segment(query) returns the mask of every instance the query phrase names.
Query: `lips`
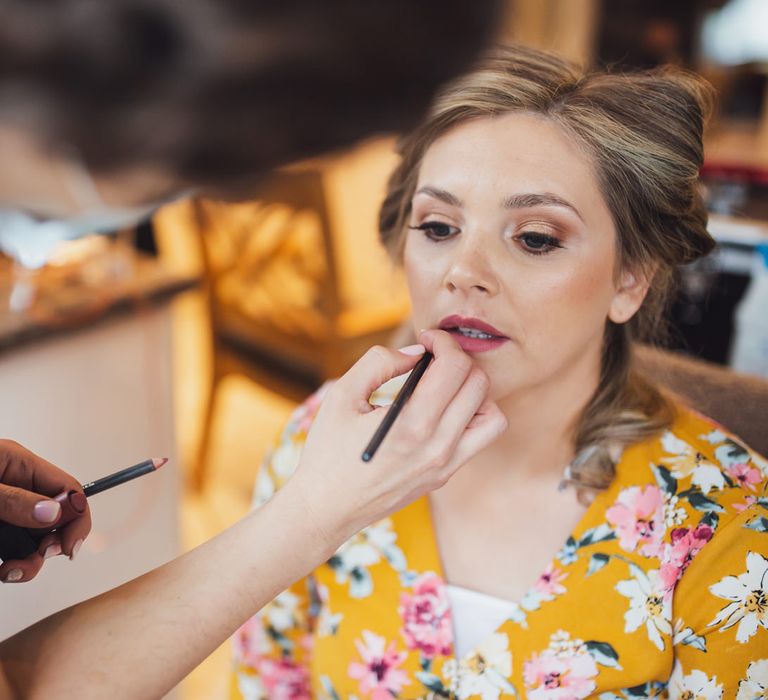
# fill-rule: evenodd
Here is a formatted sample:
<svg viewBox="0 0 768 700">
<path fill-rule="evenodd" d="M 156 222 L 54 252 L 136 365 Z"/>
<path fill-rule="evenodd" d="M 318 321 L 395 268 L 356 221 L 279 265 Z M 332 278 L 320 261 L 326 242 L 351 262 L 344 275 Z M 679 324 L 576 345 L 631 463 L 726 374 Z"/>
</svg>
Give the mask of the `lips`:
<svg viewBox="0 0 768 700">
<path fill-rule="evenodd" d="M 497 348 L 510 340 L 507 336 L 493 326 L 477 318 L 452 315 L 443 319 L 440 323 L 439 328 L 448 332 L 453 336 L 465 352 L 486 352 Z"/>
</svg>

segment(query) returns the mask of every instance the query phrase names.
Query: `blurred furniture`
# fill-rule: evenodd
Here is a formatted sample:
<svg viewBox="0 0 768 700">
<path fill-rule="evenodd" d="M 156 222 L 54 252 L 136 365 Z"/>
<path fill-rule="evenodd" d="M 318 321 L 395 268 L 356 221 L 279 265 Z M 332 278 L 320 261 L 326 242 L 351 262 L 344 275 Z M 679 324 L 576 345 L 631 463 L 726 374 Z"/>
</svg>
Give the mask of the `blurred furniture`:
<svg viewBox="0 0 768 700">
<path fill-rule="evenodd" d="M 328 171 L 320 166 L 308 165 L 278 172 L 264 183 L 251 202 L 235 204 L 199 199 L 194 204 L 194 223 L 202 251 L 210 314 L 213 361 L 212 379 L 193 482 L 198 488 L 203 484 L 219 385 L 229 374 L 240 373 L 287 397 L 300 400 L 325 380 L 343 374 L 370 345 L 384 342 L 406 313 L 401 303 L 352 304 L 343 292 L 343 271 L 339 260 L 342 252 L 332 219 L 326 183 Z"/>
<path fill-rule="evenodd" d="M 760 378 L 734 372 L 723 367 L 679 354 L 646 346 L 637 346 L 636 353 L 638 366 L 659 384 L 682 397 L 685 402 L 698 411 L 720 423 L 739 437 L 748 445 L 763 455 L 768 455 L 768 381 Z"/>
<path fill-rule="evenodd" d="M 178 555 L 178 495 L 171 383 L 171 299 L 195 282 L 168 272 L 157 261 L 140 258 L 119 280 L 101 289 L 84 288 L 81 300 L 70 275 L 56 308 L 53 303 L 54 289 L 48 285 L 43 314 L 13 313 L 6 306 L 0 313 L 0 378 L 4 399 L 0 404 L 0 421 L 4 437 L 11 437 L 86 482 L 152 456 L 168 456 L 172 460 L 163 470 L 92 498 L 93 529 L 74 565 L 63 556 L 50 559 L 37 579 L 22 586 L 3 586 L 0 638 L 6 637 L 45 616 L 114 587 Z M 98 305 L 90 306 L 88 300 L 98 299 Z"/>
<path fill-rule="evenodd" d="M 18 351 L 22 346 L 47 341 L 58 335 L 77 334 L 81 329 L 107 322 L 119 316 L 150 310 L 198 284 L 197 276 L 173 272 L 153 258 L 106 236 L 94 236 L 65 243 L 61 251 L 45 266 L 37 270 L 27 270 L 5 258 L 0 258 L 0 360 L 8 351 Z"/>
</svg>

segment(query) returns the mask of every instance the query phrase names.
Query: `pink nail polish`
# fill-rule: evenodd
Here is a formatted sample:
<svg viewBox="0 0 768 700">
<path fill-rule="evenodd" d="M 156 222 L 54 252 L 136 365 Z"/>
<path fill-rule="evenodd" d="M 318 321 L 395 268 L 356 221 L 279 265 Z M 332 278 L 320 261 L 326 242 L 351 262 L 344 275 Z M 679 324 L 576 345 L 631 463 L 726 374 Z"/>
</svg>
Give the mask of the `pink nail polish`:
<svg viewBox="0 0 768 700">
<path fill-rule="evenodd" d="M 23 577 L 23 572 L 19 569 L 13 569 L 8 572 L 3 580 L 7 583 L 12 583 L 20 581 Z"/>
<path fill-rule="evenodd" d="M 44 553 L 43 558 L 47 560 L 48 559 L 61 554 L 61 546 L 57 543 L 55 543 L 50 545 L 46 548 Z"/>
<path fill-rule="evenodd" d="M 399 352 L 403 353 L 403 354 L 412 356 L 423 355 L 426 350 L 425 346 L 421 344 L 414 344 L 399 349 Z"/>
<path fill-rule="evenodd" d="M 61 512 L 61 508 L 60 504 L 52 500 L 50 500 L 37 502 L 33 508 L 33 515 L 34 519 L 41 523 L 48 524 L 55 522 L 58 519 Z"/>
</svg>

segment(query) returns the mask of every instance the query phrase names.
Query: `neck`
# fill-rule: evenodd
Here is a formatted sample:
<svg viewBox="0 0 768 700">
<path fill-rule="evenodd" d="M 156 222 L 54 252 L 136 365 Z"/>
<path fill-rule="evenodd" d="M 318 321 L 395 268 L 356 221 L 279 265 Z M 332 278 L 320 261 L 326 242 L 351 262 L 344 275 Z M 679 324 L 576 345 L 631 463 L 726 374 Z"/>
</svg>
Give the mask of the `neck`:
<svg viewBox="0 0 768 700">
<path fill-rule="evenodd" d="M 509 428 L 500 438 L 474 459 L 469 469 L 461 472 L 477 474 L 477 469 L 482 470 L 487 478 L 497 483 L 501 480 L 546 482 L 554 484 L 559 483 L 565 467 L 574 457 L 575 438 L 581 416 L 598 386 L 600 373 L 600 351 L 585 352 L 559 372 L 549 377 L 543 382 L 499 400 L 498 405 L 508 419 Z"/>
</svg>

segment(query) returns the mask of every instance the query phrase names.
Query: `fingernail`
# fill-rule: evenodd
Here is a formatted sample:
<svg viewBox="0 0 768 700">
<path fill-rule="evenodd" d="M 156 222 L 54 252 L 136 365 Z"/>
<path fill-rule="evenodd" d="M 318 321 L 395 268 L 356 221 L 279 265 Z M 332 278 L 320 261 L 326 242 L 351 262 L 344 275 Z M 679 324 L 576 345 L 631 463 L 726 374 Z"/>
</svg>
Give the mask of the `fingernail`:
<svg viewBox="0 0 768 700">
<path fill-rule="evenodd" d="M 57 542 L 48 546 L 45 550 L 43 557 L 45 559 L 60 555 L 62 551 L 61 547 Z"/>
<path fill-rule="evenodd" d="M 83 543 L 83 539 L 78 539 L 75 543 L 73 547 L 72 552 L 70 556 L 70 560 L 74 560 L 80 550 L 81 547 Z"/>
<path fill-rule="evenodd" d="M 48 500 L 38 502 L 33 508 L 33 516 L 39 523 L 51 523 L 57 520 L 61 511 L 61 505 L 55 501 Z"/>
<path fill-rule="evenodd" d="M 23 578 L 23 571 L 19 569 L 13 569 L 8 572 L 3 580 L 7 583 L 18 582 Z"/>
<path fill-rule="evenodd" d="M 400 352 L 404 354 L 413 356 L 425 354 L 424 353 L 426 350 L 425 346 L 421 344 L 414 344 L 399 349 L 399 353 Z"/>
</svg>

